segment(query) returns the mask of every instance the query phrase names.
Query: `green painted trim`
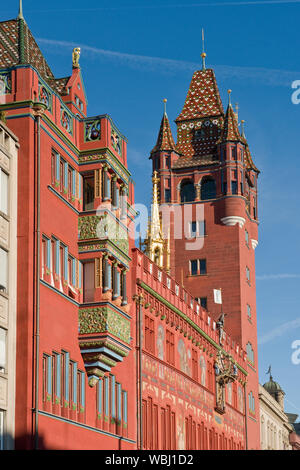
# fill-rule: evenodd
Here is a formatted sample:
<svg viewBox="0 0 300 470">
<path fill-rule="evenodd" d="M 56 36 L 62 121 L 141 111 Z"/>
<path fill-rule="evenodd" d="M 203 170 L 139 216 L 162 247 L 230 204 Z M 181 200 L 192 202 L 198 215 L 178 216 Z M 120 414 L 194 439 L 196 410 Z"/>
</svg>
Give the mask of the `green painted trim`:
<svg viewBox="0 0 300 470">
<path fill-rule="evenodd" d="M 100 147 L 96 149 L 94 149 L 91 151 L 85 150 L 87 151 L 83 151 L 80 153 L 80 157 L 88 156 L 92 156 L 97 155 L 97 153 L 106 152 L 110 153 L 109 154 L 113 159 L 116 163 L 118 165 L 127 173 L 128 177 L 131 177 L 132 175 L 128 169 L 124 166 L 122 162 L 121 163 L 108 147 Z M 90 118 L 86 118 L 85 120 L 90 120 Z M 97 160 L 94 161 L 97 162 Z M 79 163 L 82 164 L 84 163 Z"/>
<path fill-rule="evenodd" d="M 174 306 L 148 286 L 141 280 L 137 280 L 138 284 L 154 297 L 169 308 L 171 310 L 176 313 L 182 318 L 191 326 L 212 345 L 227 356 L 228 354 L 224 349 L 213 340 L 197 325 L 188 317 L 176 307 Z M 231 361 L 246 375 L 249 373 L 241 366 L 230 356 Z"/>
</svg>

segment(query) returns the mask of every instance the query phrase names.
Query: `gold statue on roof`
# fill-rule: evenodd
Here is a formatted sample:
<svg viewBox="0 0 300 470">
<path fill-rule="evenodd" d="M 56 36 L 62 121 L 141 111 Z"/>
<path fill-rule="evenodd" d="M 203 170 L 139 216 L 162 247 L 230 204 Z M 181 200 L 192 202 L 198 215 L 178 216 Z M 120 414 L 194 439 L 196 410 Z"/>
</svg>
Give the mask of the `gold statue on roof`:
<svg viewBox="0 0 300 470">
<path fill-rule="evenodd" d="M 77 47 L 73 49 L 72 57 L 73 67 L 76 68 L 80 68 L 79 62 L 81 50 L 80 47 Z"/>
</svg>

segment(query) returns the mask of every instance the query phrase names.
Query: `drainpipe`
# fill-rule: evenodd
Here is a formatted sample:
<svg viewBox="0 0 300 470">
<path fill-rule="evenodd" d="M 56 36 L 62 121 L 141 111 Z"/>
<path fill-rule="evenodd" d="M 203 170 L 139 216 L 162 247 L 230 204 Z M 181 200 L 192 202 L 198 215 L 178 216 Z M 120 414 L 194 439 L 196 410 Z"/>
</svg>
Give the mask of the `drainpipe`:
<svg viewBox="0 0 300 470">
<path fill-rule="evenodd" d="M 248 435 L 247 418 L 247 395 L 246 388 L 246 384 L 245 382 L 244 389 L 244 393 L 245 411 L 245 435 L 246 449 L 244 450 L 248 450 Z"/>
<path fill-rule="evenodd" d="M 142 314 L 143 296 L 141 294 L 133 297 L 136 302 L 137 310 L 137 327 L 138 349 L 138 356 L 137 365 L 138 381 L 137 379 L 138 387 L 138 411 L 137 415 L 138 417 L 137 424 L 137 428 L 139 433 L 139 437 L 138 441 L 139 445 L 139 450 L 143 450 L 143 429 L 142 406 Z"/>
<path fill-rule="evenodd" d="M 46 107 L 43 103 L 36 102 L 33 106 L 33 111 L 35 116 L 36 126 L 36 136 L 35 167 L 36 184 L 35 187 L 35 241 L 35 264 L 34 268 L 35 286 L 34 326 L 33 334 L 34 338 L 34 353 L 35 371 L 34 394 L 34 408 L 33 410 L 35 415 L 34 426 L 34 449 L 38 451 L 39 445 L 38 423 L 39 415 L 38 409 L 39 407 L 39 351 L 40 329 L 40 119 Z"/>
</svg>

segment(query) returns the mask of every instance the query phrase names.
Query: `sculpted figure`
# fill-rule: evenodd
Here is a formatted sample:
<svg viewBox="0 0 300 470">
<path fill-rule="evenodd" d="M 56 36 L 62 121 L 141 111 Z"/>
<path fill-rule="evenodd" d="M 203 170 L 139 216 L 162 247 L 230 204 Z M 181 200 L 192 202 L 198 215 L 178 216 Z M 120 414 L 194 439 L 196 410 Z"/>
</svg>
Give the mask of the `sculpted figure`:
<svg viewBox="0 0 300 470">
<path fill-rule="evenodd" d="M 79 68 L 79 61 L 81 49 L 78 47 L 76 48 L 74 48 L 73 51 L 72 55 L 73 67 L 78 68 Z"/>
</svg>

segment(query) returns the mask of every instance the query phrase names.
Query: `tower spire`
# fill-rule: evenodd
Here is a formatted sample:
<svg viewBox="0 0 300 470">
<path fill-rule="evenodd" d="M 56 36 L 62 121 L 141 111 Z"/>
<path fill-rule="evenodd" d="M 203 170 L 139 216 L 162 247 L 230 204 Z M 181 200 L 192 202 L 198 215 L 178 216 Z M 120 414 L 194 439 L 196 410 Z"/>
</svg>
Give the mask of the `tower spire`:
<svg viewBox="0 0 300 470">
<path fill-rule="evenodd" d="M 24 20 L 23 11 L 22 0 L 19 0 L 19 10 L 18 19 L 20 19 Z"/>
<path fill-rule="evenodd" d="M 206 59 L 205 47 L 205 43 L 204 30 L 202 27 L 202 51 L 201 55 L 202 59 L 202 70 L 204 71 L 206 70 L 205 57 Z"/>
</svg>

